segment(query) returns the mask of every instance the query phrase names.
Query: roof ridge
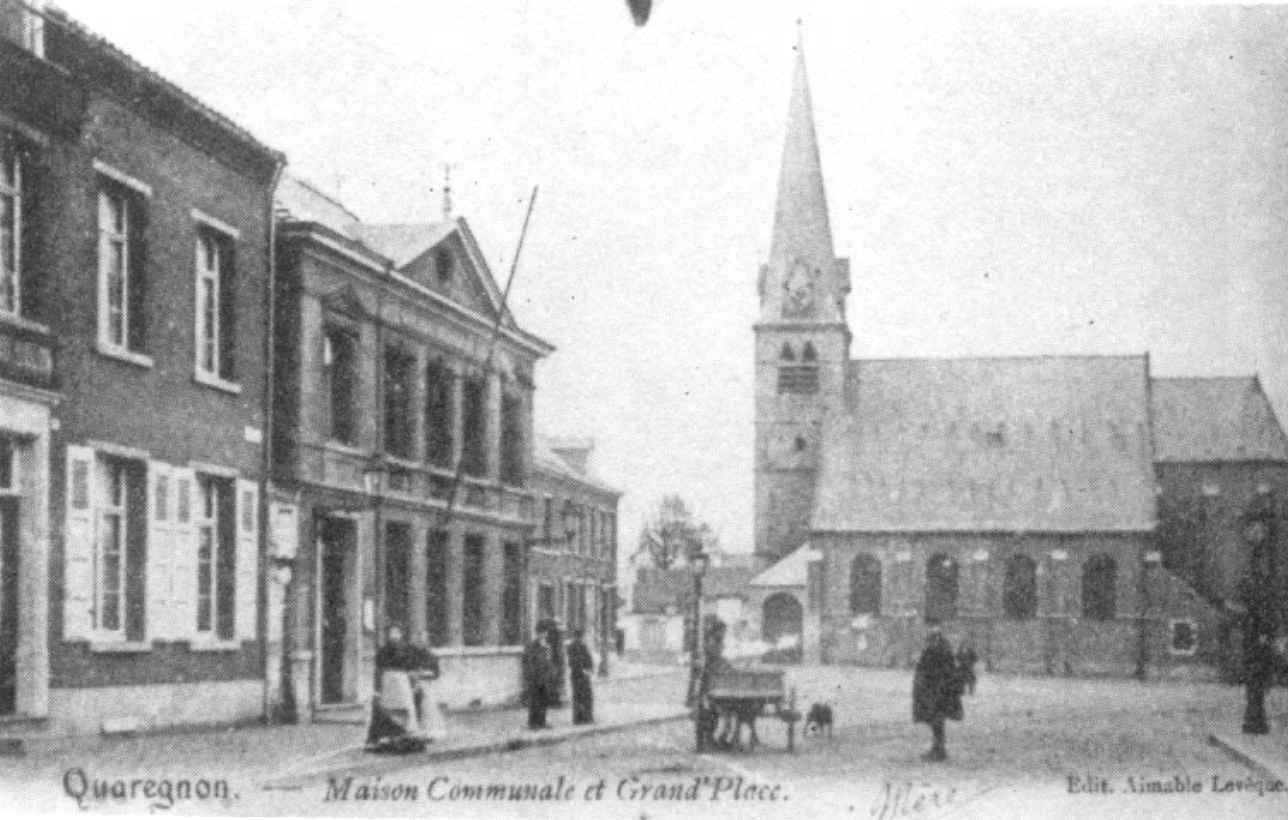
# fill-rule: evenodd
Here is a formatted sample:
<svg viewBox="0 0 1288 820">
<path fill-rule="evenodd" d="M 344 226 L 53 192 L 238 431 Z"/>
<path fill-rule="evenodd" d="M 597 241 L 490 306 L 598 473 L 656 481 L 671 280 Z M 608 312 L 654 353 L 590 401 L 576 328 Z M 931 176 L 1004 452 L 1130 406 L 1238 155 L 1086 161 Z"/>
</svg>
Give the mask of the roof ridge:
<svg viewBox="0 0 1288 820">
<path fill-rule="evenodd" d="M 878 357 L 864 357 L 849 359 L 850 363 L 931 361 L 940 362 L 979 361 L 996 361 L 1077 360 L 1129 360 L 1136 359 L 1143 360 L 1148 356 L 1148 352 L 1133 354 L 1011 354 L 991 356 L 978 355 L 954 356 L 950 355 L 940 356 Z"/>
<path fill-rule="evenodd" d="M 192 109 L 209 118 L 222 127 L 248 141 L 261 150 L 272 155 L 280 161 L 284 160 L 285 154 L 267 144 L 230 117 L 222 113 L 158 71 L 145 65 L 115 44 L 72 16 L 60 7 L 51 5 L 42 13 L 43 17 L 65 27 L 68 31 L 85 39 L 92 46 L 103 49 L 111 56 L 123 62 L 129 69 L 161 84 L 173 92 Z"/>
</svg>

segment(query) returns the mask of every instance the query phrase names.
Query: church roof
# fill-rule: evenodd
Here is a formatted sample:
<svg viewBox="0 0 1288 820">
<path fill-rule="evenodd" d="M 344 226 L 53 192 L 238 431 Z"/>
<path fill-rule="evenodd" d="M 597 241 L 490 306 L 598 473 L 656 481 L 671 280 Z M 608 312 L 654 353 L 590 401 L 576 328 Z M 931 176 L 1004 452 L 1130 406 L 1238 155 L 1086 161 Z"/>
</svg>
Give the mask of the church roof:
<svg viewBox="0 0 1288 820">
<path fill-rule="evenodd" d="M 1263 460 L 1288 461 L 1288 441 L 1256 376 L 1209 378 L 1160 378 L 1152 380 L 1152 401 L 1156 460 L 1168 462 L 1199 461 L 1240 461 Z"/>
<path fill-rule="evenodd" d="M 766 569 L 750 581 L 750 586 L 761 587 L 805 586 L 808 578 L 808 564 L 823 557 L 819 550 L 813 549 L 807 542 Z"/>
<path fill-rule="evenodd" d="M 827 424 L 812 529 L 820 531 L 1048 531 L 1052 532 L 1149 531 L 1155 523 L 1153 459 L 1148 415 L 1146 357 L 1069 357 L 866 360 L 849 363 L 844 410 Z"/>
</svg>

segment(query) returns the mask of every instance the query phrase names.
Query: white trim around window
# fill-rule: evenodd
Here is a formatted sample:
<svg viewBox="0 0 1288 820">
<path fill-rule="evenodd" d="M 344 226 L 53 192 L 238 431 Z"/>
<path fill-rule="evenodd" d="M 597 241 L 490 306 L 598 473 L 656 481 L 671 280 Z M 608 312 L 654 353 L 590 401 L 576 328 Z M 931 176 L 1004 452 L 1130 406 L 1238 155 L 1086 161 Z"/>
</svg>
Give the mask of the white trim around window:
<svg viewBox="0 0 1288 820">
<path fill-rule="evenodd" d="M 153 190 L 150 185 L 98 159 L 94 159 L 92 163 L 94 171 L 148 198 L 153 197 Z"/>
<path fill-rule="evenodd" d="M 221 220 L 198 209 L 194 208 L 190 210 L 190 215 L 193 220 L 230 237 L 235 240 L 241 239 L 241 230 Z"/>
</svg>

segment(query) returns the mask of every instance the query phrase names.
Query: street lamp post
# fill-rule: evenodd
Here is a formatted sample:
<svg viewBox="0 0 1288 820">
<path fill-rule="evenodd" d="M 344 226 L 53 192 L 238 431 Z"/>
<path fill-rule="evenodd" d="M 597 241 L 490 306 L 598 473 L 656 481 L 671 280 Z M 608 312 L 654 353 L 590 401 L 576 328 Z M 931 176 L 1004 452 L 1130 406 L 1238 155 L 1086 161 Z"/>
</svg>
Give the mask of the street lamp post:
<svg viewBox="0 0 1288 820">
<path fill-rule="evenodd" d="M 688 705 L 694 707 L 696 749 L 701 752 L 704 747 L 703 721 L 704 715 L 704 706 L 702 702 L 701 681 L 705 654 L 704 637 L 702 627 L 702 581 L 709 564 L 709 557 L 700 547 L 689 556 L 689 564 L 693 577 L 693 594 L 692 621 L 693 625 Z"/>
</svg>

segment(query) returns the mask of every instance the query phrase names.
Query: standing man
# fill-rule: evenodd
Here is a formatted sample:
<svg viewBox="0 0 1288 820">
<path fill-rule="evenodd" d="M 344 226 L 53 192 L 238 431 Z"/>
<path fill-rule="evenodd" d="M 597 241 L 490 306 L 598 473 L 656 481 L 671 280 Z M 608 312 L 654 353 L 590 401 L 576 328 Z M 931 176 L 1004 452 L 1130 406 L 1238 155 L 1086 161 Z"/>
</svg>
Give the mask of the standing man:
<svg viewBox="0 0 1288 820">
<path fill-rule="evenodd" d="M 546 719 L 546 713 L 549 706 L 554 675 L 554 668 L 549 647 L 546 641 L 546 634 L 538 628 L 532 641 L 526 645 L 523 656 L 523 676 L 528 709 L 528 728 L 534 730 L 549 728 Z"/>
<path fill-rule="evenodd" d="M 1271 635 L 1264 631 L 1256 631 L 1249 642 L 1245 662 L 1245 685 L 1246 702 L 1242 728 L 1244 734 L 1269 734 L 1269 727 L 1265 710 L 1265 699 L 1267 690 L 1273 683 L 1275 674 L 1282 662 L 1273 646 Z"/>
<path fill-rule="evenodd" d="M 915 667 L 913 690 L 913 721 L 928 723 L 932 731 L 933 746 L 921 759 L 938 763 L 947 759 L 945 740 L 945 719 L 960 720 L 964 717 L 961 699 L 961 679 L 951 647 L 937 624 L 930 624 L 925 647 Z"/>
<path fill-rule="evenodd" d="M 573 632 L 573 639 L 567 648 L 567 659 L 571 682 L 573 718 L 573 724 L 588 724 L 593 722 L 593 694 L 591 680 L 594 664 L 592 656 L 584 641 L 582 630 L 578 629 Z"/>
<path fill-rule="evenodd" d="M 977 681 L 975 667 L 979 659 L 972 643 L 965 640 L 959 644 L 956 656 L 959 671 L 963 687 L 969 694 L 974 695 Z"/>
</svg>

